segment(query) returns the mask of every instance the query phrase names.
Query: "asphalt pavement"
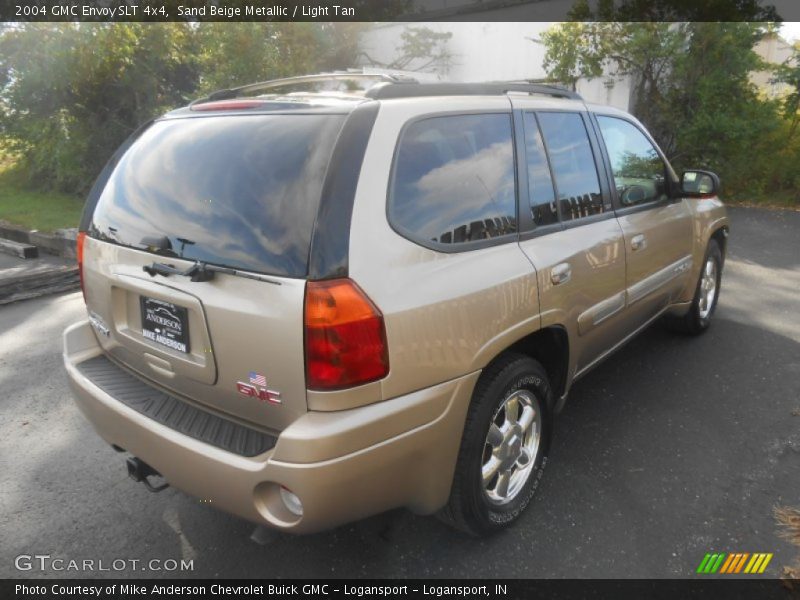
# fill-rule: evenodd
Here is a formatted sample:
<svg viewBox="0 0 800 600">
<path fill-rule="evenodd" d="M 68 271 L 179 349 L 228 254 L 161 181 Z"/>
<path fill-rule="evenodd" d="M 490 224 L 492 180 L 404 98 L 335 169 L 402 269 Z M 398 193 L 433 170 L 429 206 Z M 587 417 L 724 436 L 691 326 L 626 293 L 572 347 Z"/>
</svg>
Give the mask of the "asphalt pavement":
<svg viewBox="0 0 800 600">
<path fill-rule="evenodd" d="M 173 489 L 155 495 L 126 478 L 123 459 L 97 436 L 72 402 L 61 362 L 61 331 L 85 314 L 80 292 L 30 300 L 0 307 L 0 577 L 157 576 L 228 577 L 551 577 L 646 578 L 691 577 L 706 552 L 774 552 L 767 574 L 773 577 L 798 557 L 800 550 L 780 538 L 772 510 L 777 506 L 800 506 L 800 212 L 733 209 L 731 234 L 720 303 L 711 330 L 699 338 L 676 336 L 655 325 L 576 384 L 560 417 L 546 472 L 528 512 L 513 528 L 488 539 L 472 539 L 454 531 L 434 519 L 398 510 L 317 535 L 298 537 L 262 531 L 252 541 L 253 526 Z M 192 560 L 194 569 L 186 572 L 94 571 L 16 570 L 15 557 L 39 554 L 68 561 L 130 559 Z"/>
</svg>

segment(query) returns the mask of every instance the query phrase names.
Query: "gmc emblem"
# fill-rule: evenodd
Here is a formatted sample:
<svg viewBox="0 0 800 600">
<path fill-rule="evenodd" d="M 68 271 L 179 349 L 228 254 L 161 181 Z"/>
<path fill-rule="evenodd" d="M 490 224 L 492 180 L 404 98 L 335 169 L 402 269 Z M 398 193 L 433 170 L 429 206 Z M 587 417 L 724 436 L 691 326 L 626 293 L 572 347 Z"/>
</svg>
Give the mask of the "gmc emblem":
<svg viewBox="0 0 800 600">
<path fill-rule="evenodd" d="M 240 382 L 236 384 L 238 392 L 243 395 L 256 398 L 263 402 L 268 402 L 274 404 L 282 404 L 280 392 L 263 388 L 258 388 L 248 383 Z"/>
</svg>

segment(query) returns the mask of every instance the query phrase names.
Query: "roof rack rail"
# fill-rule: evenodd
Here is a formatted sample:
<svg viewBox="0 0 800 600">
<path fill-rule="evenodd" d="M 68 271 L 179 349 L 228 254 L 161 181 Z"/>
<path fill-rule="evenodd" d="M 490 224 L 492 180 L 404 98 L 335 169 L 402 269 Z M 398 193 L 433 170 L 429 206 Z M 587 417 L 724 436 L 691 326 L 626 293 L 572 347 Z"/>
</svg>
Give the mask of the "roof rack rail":
<svg viewBox="0 0 800 600">
<path fill-rule="evenodd" d="M 233 88 L 214 91 L 207 96 L 197 99 L 190 103 L 190 106 L 200 103 L 237 98 L 258 91 L 267 90 L 294 85 L 308 83 L 320 83 L 328 81 L 339 81 L 378 80 L 382 83 L 391 84 L 418 83 L 415 79 L 394 74 L 382 73 L 368 73 L 356 71 L 341 71 L 336 72 L 284 78 L 249 84 Z"/>
<path fill-rule="evenodd" d="M 413 85 L 394 85 L 394 81 L 372 87 L 366 92 L 365 96 L 374 100 L 430 96 L 494 95 L 503 95 L 509 92 L 516 92 L 547 95 L 560 98 L 572 99 L 584 101 L 580 95 L 570 90 L 550 85 L 517 81 L 507 82 L 461 83 L 417 83 Z"/>
</svg>

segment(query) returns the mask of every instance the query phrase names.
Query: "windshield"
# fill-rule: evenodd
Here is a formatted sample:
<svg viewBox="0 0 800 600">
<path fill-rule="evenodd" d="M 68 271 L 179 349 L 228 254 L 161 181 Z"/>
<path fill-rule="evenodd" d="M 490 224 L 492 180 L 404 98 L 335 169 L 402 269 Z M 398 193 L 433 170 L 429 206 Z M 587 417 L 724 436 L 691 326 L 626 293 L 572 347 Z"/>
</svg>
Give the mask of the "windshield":
<svg viewBox="0 0 800 600">
<path fill-rule="evenodd" d="M 346 115 L 289 115 L 283 114 L 204 117 L 158 121 L 142 134 L 120 160 L 97 202 L 89 232 L 96 238 L 166 256 L 183 258 L 268 274 L 302 278 L 307 272 L 310 241 L 328 161 Z"/>
</svg>

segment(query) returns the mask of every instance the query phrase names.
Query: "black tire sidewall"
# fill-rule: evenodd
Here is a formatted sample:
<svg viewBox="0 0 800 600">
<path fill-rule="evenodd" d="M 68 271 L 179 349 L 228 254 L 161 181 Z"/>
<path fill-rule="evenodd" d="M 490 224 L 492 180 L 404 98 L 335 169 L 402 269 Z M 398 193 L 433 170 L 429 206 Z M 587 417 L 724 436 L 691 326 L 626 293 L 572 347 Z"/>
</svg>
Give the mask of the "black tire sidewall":
<svg viewBox="0 0 800 600">
<path fill-rule="evenodd" d="M 462 474 L 468 477 L 468 500 L 471 506 L 469 511 L 476 519 L 482 532 L 490 532 L 504 527 L 517 519 L 527 506 L 535 493 L 542 476 L 550 440 L 551 422 L 547 407 L 550 391 L 549 384 L 543 369 L 532 359 L 520 359 L 499 373 L 495 380 L 490 383 L 482 395 L 476 408 L 475 429 L 469 432 L 471 449 L 467 467 L 468 473 Z M 533 468 L 524 487 L 512 501 L 505 505 L 496 505 L 490 502 L 484 492 L 481 474 L 482 461 L 485 439 L 497 409 L 508 395 L 520 389 L 529 390 L 535 398 L 542 422 L 540 442 Z"/>
<path fill-rule="evenodd" d="M 697 284 L 695 296 L 690 314 L 692 320 L 691 327 L 699 331 L 703 331 L 709 327 L 713 316 L 716 310 L 721 289 L 722 265 L 722 255 L 716 240 L 711 240 L 704 256 Z M 701 289 L 704 269 L 709 258 L 713 258 L 716 264 L 716 287 L 711 309 L 706 317 L 700 317 L 700 311 Z"/>
</svg>

